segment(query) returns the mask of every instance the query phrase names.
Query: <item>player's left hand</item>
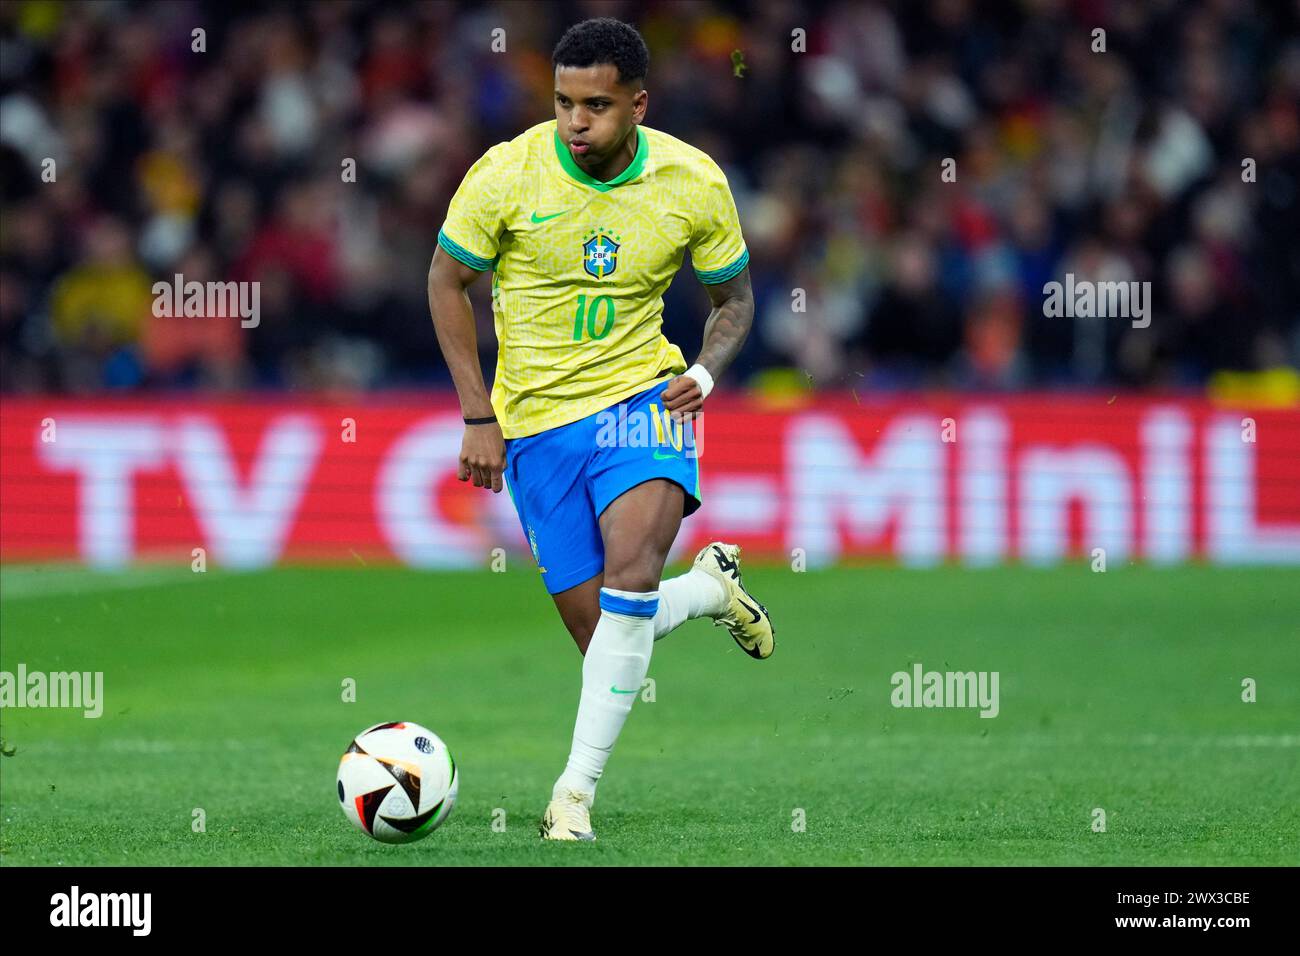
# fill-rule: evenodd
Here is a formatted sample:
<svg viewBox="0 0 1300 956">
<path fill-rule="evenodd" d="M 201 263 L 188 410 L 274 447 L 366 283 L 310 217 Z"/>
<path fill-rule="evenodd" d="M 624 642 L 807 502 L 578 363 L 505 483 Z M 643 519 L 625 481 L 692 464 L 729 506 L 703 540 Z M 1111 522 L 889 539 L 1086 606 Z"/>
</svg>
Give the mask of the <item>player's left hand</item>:
<svg viewBox="0 0 1300 956">
<path fill-rule="evenodd" d="M 674 421 L 694 420 L 695 415 L 702 411 L 704 399 L 700 385 L 693 377 L 680 375 L 670 381 L 662 394 L 664 405 Z"/>
</svg>

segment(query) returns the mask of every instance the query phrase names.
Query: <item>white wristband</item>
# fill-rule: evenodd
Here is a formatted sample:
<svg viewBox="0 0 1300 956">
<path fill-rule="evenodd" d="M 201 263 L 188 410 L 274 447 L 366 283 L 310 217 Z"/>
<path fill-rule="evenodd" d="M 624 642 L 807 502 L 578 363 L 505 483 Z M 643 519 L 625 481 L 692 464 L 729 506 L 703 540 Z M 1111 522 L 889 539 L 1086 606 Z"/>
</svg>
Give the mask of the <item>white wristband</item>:
<svg viewBox="0 0 1300 956">
<path fill-rule="evenodd" d="M 683 374 L 694 379 L 700 386 L 703 398 L 707 398 L 713 388 L 714 384 L 713 378 L 706 368 L 697 363 L 689 369 Z"/>
</svg>

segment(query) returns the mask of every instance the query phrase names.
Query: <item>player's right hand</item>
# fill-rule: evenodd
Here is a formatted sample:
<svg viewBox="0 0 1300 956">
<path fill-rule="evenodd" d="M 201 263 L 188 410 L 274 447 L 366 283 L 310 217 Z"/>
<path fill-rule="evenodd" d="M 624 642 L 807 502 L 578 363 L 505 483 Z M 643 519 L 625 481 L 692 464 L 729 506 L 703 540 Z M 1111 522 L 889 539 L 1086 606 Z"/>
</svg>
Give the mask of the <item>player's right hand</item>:
<svg viewBox="0 0 1300 956">
<path fill-rule="evenodd" d="M 499 493 L 503 488 L 503 474 L 506 463 L 505 445 L 499 423 L 492 422 L 487 424 L 466 426 L 461 449 L 457 476 L 460 481 L 472 480 L 475 487 L 491 488 L 494 493 Z"/>
</svg>

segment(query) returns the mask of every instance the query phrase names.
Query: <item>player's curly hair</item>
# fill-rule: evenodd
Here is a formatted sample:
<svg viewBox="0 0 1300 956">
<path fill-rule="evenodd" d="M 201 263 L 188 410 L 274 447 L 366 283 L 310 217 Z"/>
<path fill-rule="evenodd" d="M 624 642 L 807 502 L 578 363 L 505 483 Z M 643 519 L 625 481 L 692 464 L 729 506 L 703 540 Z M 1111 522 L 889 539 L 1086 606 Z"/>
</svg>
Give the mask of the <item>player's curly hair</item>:
<svg viewBox="0 0 1300 956">
<path fill-rule="evenodd" d="M 648 72 L 649 51 L 639 32 L 631 25 L 611 17 L 600 17 L 586 20 L 568 28 L 553 50 L 553 67 L 563 66 L 582 67 L 608 63 L 617 67 L 619 83 L 643 82 Z"/>
</svg>

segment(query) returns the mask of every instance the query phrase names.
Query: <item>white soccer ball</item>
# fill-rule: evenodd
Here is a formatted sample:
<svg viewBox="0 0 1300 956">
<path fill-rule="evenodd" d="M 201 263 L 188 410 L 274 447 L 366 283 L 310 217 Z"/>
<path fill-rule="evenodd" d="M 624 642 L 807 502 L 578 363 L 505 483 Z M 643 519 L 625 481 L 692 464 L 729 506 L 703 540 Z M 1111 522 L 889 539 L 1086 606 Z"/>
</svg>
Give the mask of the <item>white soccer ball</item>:
<svg viewBox="0 0 1300 956">
<path fill-rule="evenodd" d="M 450 814 L 457 796 L 459 779 L 454 760 L 444 742 L 433 731 L 412 722 L 379 723 L 358 734 L 340 760 L 336 789 L 344 813 L 355 826 L 380 842 L 397 844 L 418 841 L 442 824 Z"/>
</svg>

